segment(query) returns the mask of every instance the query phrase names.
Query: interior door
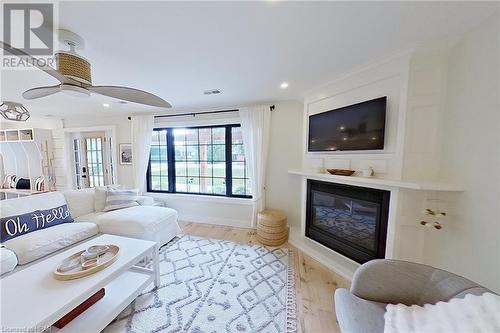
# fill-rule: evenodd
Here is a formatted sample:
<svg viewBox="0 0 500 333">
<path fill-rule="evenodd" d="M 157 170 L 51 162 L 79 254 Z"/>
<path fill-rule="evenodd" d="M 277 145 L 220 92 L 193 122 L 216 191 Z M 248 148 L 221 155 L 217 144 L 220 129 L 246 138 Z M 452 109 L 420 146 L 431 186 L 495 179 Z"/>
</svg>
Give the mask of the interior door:
<svg viewBox="0 0 500 333">
<path fill-rule="evenodd" d="M 89 187 L 86 183 L 87 177 L 86 168 L 86 164 L 84 168 L 82 161 L 82 154 L 81 141 L 80 137 L 76 138 L 73 138 L 73 152 L 74 170 L 75 174 L 74 176 L 75 184 L 76 189 L 81 189 L 84 187 Z"/>
<path fill-rule="evenodd" d="M 103 186 L 108 184 L 107 179 L 107 170 L 105 163 L 106 138 L 103 132 L 97 132 L 95 133 L 83 133 L 82 137 L 83 137 L 84 154 L 82 154 L 83 168 L 81 173 L 87 176 L 84 179 L 85 187 L 90 187 Z"/>
</svg>

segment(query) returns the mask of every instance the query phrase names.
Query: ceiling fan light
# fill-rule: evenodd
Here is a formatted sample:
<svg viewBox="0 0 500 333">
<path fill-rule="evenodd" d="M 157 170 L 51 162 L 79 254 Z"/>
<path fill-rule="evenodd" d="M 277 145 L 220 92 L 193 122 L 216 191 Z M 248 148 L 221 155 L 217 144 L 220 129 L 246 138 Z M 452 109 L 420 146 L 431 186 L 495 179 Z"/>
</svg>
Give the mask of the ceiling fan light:
<svg viewBox="0 0 500 333">
<path fill-rule="evenodd" d="M 87 84 L 92 84 L 91 75 L 91 65 L 87 60 L 75 53 L 63 52 L 62 51 L 55 54 L 56 61 L 57 65 L 57 71 L 64 75 L 73 79 L 80 82 Z"/>
<path fill-rule="evenodd" d="M 30 117 L 29 111 L 21 104 L 20 103 L 4 101 L 0 106 L 0 113 L 6 120 L 17 121 L 25 121 L 29 119 Z"/>
</svg>

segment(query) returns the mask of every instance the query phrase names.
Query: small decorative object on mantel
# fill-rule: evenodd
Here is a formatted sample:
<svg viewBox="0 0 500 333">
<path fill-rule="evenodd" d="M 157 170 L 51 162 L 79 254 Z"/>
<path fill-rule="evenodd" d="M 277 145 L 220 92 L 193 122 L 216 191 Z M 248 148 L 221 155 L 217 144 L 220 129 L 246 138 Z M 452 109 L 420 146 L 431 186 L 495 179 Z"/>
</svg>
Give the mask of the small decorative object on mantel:
<svg viewBox="0 0 500 333">
<path fill-rule="evenodd" d="M 131 165 L 133 156 L 132 155 L 132 145 L 130 144 L 120 144 L 119 147 L 119 152 L 120 164 L 125 165 Z"/>
<path fill-rule="evenodd" d="M 375 173 L 372 167 L 368 167 L 367 169 L 362 170 L 362 176 L 365 177 L 373 177 Z"/>
<path fill-rule="evenodd" d="M 355 172 L 354 170 L 342 169 L 327 169 L 327 172 L 333 175 L 348 176 L 350 176 L 354 174 Z"/>
<path fill-rule="evenodd" d="M 53 273 L 56 280 L 69 280 L 76 279 L 93 274 L 104 269 L 113 263 L 117 259 L 120 249 L 117 245 L 95 245 L 97 246 L 92 246 L 87 249 L 78 252 L 65 259 L 57 268 Z"/>
</svg>

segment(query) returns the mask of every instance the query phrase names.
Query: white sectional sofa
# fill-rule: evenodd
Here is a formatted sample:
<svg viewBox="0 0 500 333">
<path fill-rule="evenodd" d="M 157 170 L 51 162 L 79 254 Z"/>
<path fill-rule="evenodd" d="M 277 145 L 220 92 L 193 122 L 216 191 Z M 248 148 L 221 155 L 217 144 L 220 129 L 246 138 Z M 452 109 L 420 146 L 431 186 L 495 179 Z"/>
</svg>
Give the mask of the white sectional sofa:
<svg viewBox="0 0 500 333">
<path fill-rule="evenodd" d="M 152 198 L 142 196 L 138 198 L 138 206 L 105 212 L 103 210 L 106 198 L 106 189 L 93 189 L 76 190 L 65 192 L 54 192 L 0 201 L 0 209 L 1 217 L 13 216 L 51 208 L 67 204 L 74 222 L 61 224 L 39 230 L 8 240 L 2 244 L 0 255 L 1 269 L 2 274 L 12 270 L 18 265 L 24 265 L 53 253 L 59 250 L 100 233 L 105 233 L 154 241 L 161 246 L 168 242 L 181 232 L 177 222 L 177 212 L 169 208 L 152 206 L 154 202 Z"/>
</svg>

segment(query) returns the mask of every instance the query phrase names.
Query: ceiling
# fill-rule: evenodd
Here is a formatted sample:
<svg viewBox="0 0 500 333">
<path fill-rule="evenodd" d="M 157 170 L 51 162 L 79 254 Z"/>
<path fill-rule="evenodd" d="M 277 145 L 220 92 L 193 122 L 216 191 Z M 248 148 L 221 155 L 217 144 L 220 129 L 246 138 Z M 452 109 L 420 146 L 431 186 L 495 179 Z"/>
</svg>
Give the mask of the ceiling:
<svg viewBox="0 0 500 333">
<path fill-rule="evenodd" d="M 256 2 L 130 2 L 126 1 L 96 2 L 59 2 L 59 26 L 81 35 L 87 44 L 81 54 L 91 61 L 93 81 L 97 85 L 122 85 L 145 90 L 156 94 L 173 104 L 173 111 L 219 108 L 259 102 L 298 99 L 307 91 L 331 81 L 338 75 L 377 58 L 414 45 L 466 32 L 485 19 L 498 8 L 497 3 L 455 2 L 285 2 L 276 1 Z M 165 112 L 160 109 L 130 104 L 122 105 L 108 98 L 93 95 L 87 99 L 60 94 L 24 102 L 34 116 L 50 115 L 63 118 L 137 113 L 142 112 Z M 22 101 L 21 92 L 36 86 L 57 84 L 54 79 L 42 72 L 30 70 L 2 70 L 2 100 Z M 204 89 L 222 89 L 222 95 L 203 96 Z M 284 81 L 289 83 L 289 89 L 281 89 L 279 84 Z M 110 103 L 112 107 L 104 108 L 102 103 Z"/>
</svg>

